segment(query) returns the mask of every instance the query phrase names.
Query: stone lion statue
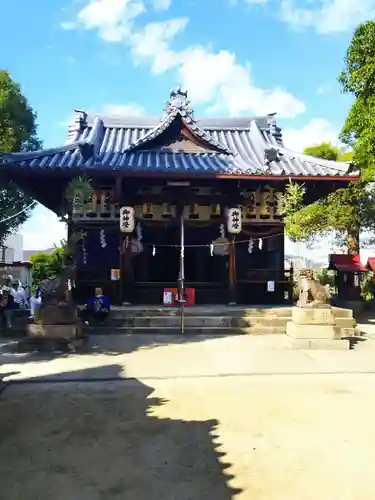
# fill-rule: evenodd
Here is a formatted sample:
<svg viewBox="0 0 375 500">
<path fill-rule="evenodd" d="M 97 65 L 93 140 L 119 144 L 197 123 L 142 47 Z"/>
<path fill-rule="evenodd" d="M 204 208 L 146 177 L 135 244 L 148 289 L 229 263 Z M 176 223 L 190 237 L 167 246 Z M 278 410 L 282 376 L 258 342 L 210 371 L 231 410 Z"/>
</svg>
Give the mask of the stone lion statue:
<svg viewBox="0 0 375 500">
<path fill-rule="evenodd" d="M 75 268 L 72 266 L 67 266 L 63 271 L 60 276 L 53 277 L 43 280 L 40 284 L 40 288 L 42 293 L 43 299 L 43 303 L 48 303 L 71 302 L 71 284 L 75 277 Z"/>
<path fill-rule="evenodd" d="M 323 286 L 314 276 L 312 269 L 305 269 L 300 271 L 299 282 L 299 287 L 300 291 L 299 295 L 299 299 L 297 303 L 297 307 L 310 308 L 329 307 L 331 297 L 328 286 Z"/>
</svg>

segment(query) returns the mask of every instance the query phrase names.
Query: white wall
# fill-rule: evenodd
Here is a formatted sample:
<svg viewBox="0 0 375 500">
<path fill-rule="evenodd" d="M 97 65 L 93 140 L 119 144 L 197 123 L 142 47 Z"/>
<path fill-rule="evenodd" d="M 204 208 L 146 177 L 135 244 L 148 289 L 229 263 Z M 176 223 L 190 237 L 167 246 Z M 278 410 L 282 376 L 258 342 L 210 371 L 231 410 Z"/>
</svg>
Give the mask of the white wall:
<svg viewBox="0 0 375 500">
<path fill-rule="evenodd" d="M 6 262 L 14 262 L 23 261 L 23 236 L 20 234 L 12 234 L 6 238 L 4 244 L 6 248 L 5 254 Z M 2 258 L 2 254 L 0 252 L 0 262 Z"/>
</svg>

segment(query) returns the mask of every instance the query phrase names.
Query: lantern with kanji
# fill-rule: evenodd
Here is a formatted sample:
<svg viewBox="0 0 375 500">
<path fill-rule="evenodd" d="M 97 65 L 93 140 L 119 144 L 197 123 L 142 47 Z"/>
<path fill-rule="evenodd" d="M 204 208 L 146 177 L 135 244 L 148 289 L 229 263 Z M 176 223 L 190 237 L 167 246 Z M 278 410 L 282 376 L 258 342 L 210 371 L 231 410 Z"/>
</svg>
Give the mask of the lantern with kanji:
<svg viewBox="0 0 375 500">
<path fill-rule="evenodd" d="M 120 212 L 120 231 L 126 233 L 130 233 L 134 231 L 135 227 L 135 212 L 133 207 L 123 206 L 125 207 L 121 207 Z"/>
<path fill-rule="evenodd" d="M 239 208 L 230 208 L 227 212 L 227 228 L 229 233 L 234 234 L 239 234 L 242 230 L 242 218 L 241 209 Z"/>
</svg>

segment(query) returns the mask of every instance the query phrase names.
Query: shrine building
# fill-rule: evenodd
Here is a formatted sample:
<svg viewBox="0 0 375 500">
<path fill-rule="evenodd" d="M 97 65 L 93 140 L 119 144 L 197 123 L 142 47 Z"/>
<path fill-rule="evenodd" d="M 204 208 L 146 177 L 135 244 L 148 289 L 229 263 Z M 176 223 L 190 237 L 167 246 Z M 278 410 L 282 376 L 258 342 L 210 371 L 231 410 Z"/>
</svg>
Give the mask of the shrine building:
<svg viewBox="0 0 375 500">
<path fill-rule="evenodd" d="M 76 292 L 77 300 L 85 300 L 92 292 L 94 286 L 101 286 L 115 303 L 162 304 L 164 289 L 176 287 L 181 265 L 181 219 L 184 227 L 184 268 L 185 286 L 194 289 L 196 304 L 281 304 L 291 299 L 292 278 L 284 267 L 284 225 L 280 210 L 282 193 L 290 180 L 304 183 L 306 190 L 306 202 L 311 203 L 355 179 L 347 164 L 315 158 L 286 148 L 274 114 L 257 117 L 219 118 L 196 118 L 185 91 L 172 91 L 160 117 L 133 117 L 97 115 L 75 110 L 75 119 L 69 128 L 67 143 L 59 147 L 32 152 L 2 154 L 0 158 L 0 168 L 4 178 L 17 184 L 26 193 L 57 214 L 65 217 L 68 223 L 68 233 L 80 232 L 82 236 L 75 249 L 74 258 L 77 268 Z M 93 192 L 85 199 L 79 200 L 79 196 L 67 207 L 66 192 L 69 185 L 82 178 L 88 178 Z M 130 233 L 120 231 L 120 207 L 133 207 L 135 216 L 134 230 Z M 238 217 L 232 232 L 228 232 L 227 209 L 236 209 Z"/>
</svg>

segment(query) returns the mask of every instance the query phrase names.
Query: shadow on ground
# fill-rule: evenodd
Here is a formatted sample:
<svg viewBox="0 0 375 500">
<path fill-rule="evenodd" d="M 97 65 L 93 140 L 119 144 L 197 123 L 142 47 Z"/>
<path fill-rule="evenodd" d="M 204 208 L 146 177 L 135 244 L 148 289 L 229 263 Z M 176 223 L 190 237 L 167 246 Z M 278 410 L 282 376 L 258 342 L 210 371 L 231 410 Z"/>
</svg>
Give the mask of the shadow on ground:
<svg viewBox="0 0 375 500">
<path fill-rule="evenodd" d="M 154 389 L 138 381 L 96 383 L 83 381 L 101 378 L 102 367 L 79 372 L 76 383 L 46 383 L 42 376 L 25 383 L 10 383 L 2 394 L 0 418 L 0 454 L 5 458 L 0 469 L 1 500 L 17 500 L 47 498 L 58 500 L 150 500 L 155 499 L 172 500 L 205 499 L 228 500 L 241 491 L 229 487 L 228 482 L 232 477 L 225 472 L 230 465 L 225 463 L 224 453 L 219 451 L 218 420 L 190 421 L 156 417 L 157 409 L 168 402 L 160 398 L 150 397 Z M 111 365 L 113 378 L 117 378 L 122 367 Z M 72 372 L 69 377 L 73 378 L 76 374 Z"/>
<path fill-rule="evenodd" d="M 18 343 L 18 339 L 8 340 L 3 340 L 0 343 L 0 366 L 6 364 L 14 364 L 43 361 L 47 361 L 59 358 L 67 358 L 73 355 L 103 355 L 115 356 L 133 352 L 142 349 L 151 349 L 167 345 L 178 344 L 186 344 L 200 342 L 214 339 L 223 338 L 228 336 L 232 337 L 236 334 L 219 334 L 212 333 L 208 334 L 187 334 L 183 335 L 171 334 L 130 334 L 108 335 L 93 335 L 89 337 L 87 342 L 83 347 L 72 353 L 59 351 L 47 352 L 19 352 Z"/>
</svg>

